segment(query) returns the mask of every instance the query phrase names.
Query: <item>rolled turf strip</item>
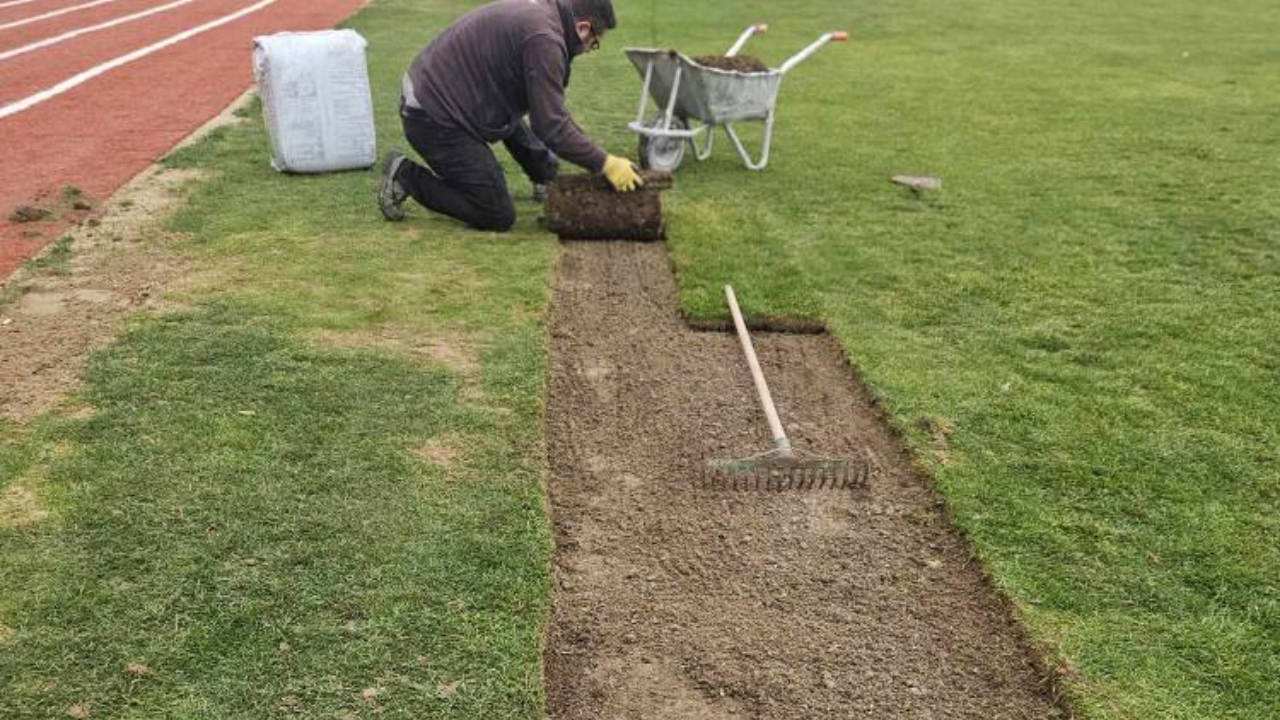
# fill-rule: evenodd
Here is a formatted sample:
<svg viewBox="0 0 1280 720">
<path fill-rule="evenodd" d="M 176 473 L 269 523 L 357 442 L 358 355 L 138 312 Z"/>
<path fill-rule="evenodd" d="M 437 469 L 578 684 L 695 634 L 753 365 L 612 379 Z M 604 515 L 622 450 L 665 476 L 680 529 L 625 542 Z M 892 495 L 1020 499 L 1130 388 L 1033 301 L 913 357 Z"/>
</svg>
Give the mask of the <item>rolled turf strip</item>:
<svg viewBox="0 0 1280 720">
<path fill-rule="evenodd" d="M 563 240 L 610 240 L 655 241 L 666 239 L 660 196 L 661 191 L 673 187 L 670 173 L 643 171 L 641 176 L 645 183 L 642 188 L 626 193 L 614 191 L 603 176 L 580 174 L 561 176 L 548 185 L 546 201 L 547 228 Z"/>
</svg>

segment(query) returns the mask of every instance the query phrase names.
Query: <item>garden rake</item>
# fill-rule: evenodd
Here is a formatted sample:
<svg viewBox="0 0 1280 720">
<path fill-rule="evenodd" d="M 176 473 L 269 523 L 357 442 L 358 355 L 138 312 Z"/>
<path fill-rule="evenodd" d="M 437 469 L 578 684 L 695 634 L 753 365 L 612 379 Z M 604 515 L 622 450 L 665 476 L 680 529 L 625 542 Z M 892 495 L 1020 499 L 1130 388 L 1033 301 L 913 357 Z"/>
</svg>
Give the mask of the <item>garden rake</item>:
<svg viewBox="0 0 1280 720">
<path fill-rule="evenodd" d="M 781 491 L 794 490 L 850 490 L 867 487 L 872 471 L 872 463 L 866 459 L 847 459 L 800 455 L 792 446 L 783 427 L 731 286 L 725 286 L 725 292 L 736 330 L 770 429 L 773 447 L 768 451 L 740 459 L 717 459 L 709 461 L 704 475 L 705 485 L 708 489 Z"/>
</svg>

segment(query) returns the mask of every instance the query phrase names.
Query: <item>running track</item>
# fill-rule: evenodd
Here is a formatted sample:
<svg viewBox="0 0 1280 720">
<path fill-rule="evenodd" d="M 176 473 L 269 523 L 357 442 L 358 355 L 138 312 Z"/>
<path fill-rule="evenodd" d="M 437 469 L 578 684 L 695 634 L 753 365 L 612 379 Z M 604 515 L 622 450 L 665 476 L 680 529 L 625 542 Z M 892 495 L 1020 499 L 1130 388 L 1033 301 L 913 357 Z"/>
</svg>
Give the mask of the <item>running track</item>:
<svg viewBox="0 0 1280 720">
<path fill-rule="evenodd" d="M 14 224 L 8 219 L 12 209 L 75 185 L 93 199 L 103 200 L 236 99 L 251 84 L 252 37 L 287 30 L 328 29 L 351 14 L 367 0 L 0 0 L 0 280 L 63 231 L 67 221 Z"/>
</svg>

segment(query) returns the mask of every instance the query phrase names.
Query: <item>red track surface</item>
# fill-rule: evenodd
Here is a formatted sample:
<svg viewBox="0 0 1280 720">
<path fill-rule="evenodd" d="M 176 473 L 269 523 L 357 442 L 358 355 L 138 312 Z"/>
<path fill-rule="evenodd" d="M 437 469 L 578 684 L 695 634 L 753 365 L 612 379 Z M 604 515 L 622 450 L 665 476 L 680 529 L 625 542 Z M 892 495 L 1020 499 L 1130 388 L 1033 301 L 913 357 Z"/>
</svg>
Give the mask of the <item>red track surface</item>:
<svg viewBox="0 0 1280 720">
<path fill-rule="evenodd" d="M 0 279 L 61 233 L 68 220 L 15 224 L 8 219 L 13 208 L 56 196 L 68 185 L 82 189 L 90 198 L 106 198 L 238 97 L 251 83 L 252 37 L 287 30 L 313 30 L 331 27 L 361 6 L 366 0 L 278 0 L 276 4 L 117 68 L 64 93 L 0 121 Z M 196 0 L 190 4 L 0 61 L 0 107 L 23 99 L 90 68 L 254 4 L 257 0 Z M 168 3 L 173 0 L 120 0 L 14 28 L 0 30 L 0 53 L 83 27 L 94 25 Z M 83 4 L 91 0 L 41 0 L 0 10 L 0 26 L 59 9 Z"/>
</svg>

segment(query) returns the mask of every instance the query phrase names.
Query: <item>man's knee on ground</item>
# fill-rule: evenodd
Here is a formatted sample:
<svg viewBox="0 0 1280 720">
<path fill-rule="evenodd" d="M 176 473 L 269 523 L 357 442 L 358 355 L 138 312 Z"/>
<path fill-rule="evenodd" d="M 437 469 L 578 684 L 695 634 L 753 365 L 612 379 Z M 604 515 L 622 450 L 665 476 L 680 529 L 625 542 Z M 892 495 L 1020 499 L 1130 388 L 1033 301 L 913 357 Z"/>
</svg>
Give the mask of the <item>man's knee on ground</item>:
<svg viewBox="0 0 1280 720">
<path fill-rule="evenodd" d="M 498 232 L 506 232 L 512 228 L 516 219 L 516 210 L 513 204 L 507 203 L 484 214 L 475 224 L 476 229 Z"/>
</svg>

